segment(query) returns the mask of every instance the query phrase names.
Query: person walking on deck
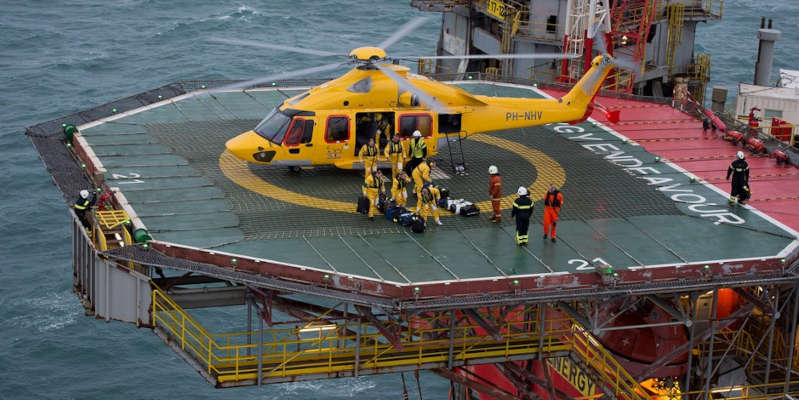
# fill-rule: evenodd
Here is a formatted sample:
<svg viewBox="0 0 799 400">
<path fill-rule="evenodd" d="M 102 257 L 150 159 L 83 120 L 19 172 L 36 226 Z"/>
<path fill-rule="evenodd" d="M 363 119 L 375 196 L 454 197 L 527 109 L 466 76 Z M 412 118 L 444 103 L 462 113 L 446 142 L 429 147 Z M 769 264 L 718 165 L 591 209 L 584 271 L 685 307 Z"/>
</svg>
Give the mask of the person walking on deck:
<svg viewBox="0 0 799 400">
<path fill-rule="evenodd" d="M 551 229 L 551 241 L 556 243 L 556 230 L 559 213 L 563 204 L 563 196 L 553 184 L 550 184 L 544 199 L 544 203 L 545 207 L 544 212 L 543 227 L 544 233 L 543 238 L 547 239 Z"/>
<path fill-rule="evenodd" d="M 431 171 L 436 165 L 434 161 L 426 161 L 424 160 L 415 167 L 412 173 L 412 178 L 414 182 L 414 191 L 418 199 L 418 197 L 425 184 L 432 184 Z"/>
<path fill-rule="evenodd" d="M 404 171 L 400 171 L 399 175 L 397 175 L 392 182 L 391 193 L 393 199 L 396 203 L 397 206 L 405 207 L 407 204 L 408 195 L 407 190 L 407 186 L 411 181 L 411 180 Z"/>
<path fill-rule="evenodd" d="M 511 214 L 512 217 L 515 217 L 516 225 L 516 235 L 515 237 L 517 245 L 524 245 L 528 244 L 529 238 L 528 231 L 529 225 L 529 221 L 533 212 L 534 204 L 529 197 L 529 192 L 525 187 L 520 186 L 517 191 L 518 197 L 514 202 Z"/>
<path fill-rule="evenodd" d="M 501 209 L 502 187 L 502 181 L 497 166 L 491 165 L 488 169 L 488 173 L 491 175 L 489 183 L 489 194 L 491 201 L 494 214 L 491 220 L 495 223 L 501 223 L 502 219 Z"/>
<path fill-rule="evenodd" d="M 79 193 L 79 198 L 75 201 L 74 206 L 75 213 L 84 227 L 89 228 L 90 226 L 89 222 L 86 216 L 86 214 L 95 203 L 95 199 L 88 190 L 83 189 Z"/>
<path fill-rule="evenodd" d="M 359 157 L 361 162 L 363 163 L 365 177 L 377 171 L 378 163 L 379 150 L 375 143 L 374 138 L 370 138 L 368 143 L 362 146 L 359 152 Z"/>
<path fill-rule="evenodd" d="M 381 171 L 378 170 L 371 173 L 367 173 L 366 177 L 362 185 L 363 195 L 369 199 L 369 207 L 368 216 L 370 220 L 374 221 L 374 217 L 377 207 L 380 193 L 385 191 L 383 184 Z"/>
<path fill-rule="evenodd" d="M 429 186 L 422 189 L 417 200 L 417 212 L 426 224 L 427 217 L 432 214 L 437 225 L 443 225 L 440 219 L 440 212 L 437 204 L 438 204 L 440 197 L 440 193 L 438 189 L 433 186 Z"/>
<path fill-rule="evenodd" d="M 416 130 L 412 133 L 412 138 L 409 142 L 407 152 L 408 150 L 408 161 L 405 170 L 407 174 L 412 174 L 417 165 L 424 161 L 427 156 L 427 147 L 420 131 Z"/>
<path fill-rule="evenodd" d="M 727 171 L 726 180 L 729 180 L 732 174 L 731 191 L 729 201 L 729 205 L 734 205 L 737 199 L 738 204 L 744 205 L 750 194 L 749 181 L 749 166 L 742 151 L 738 151 L 736 160 L 732 162 Z"/>
<path fill-rule="evenodd" d="M 403 145 L 398 135 L 394 135 L 389 143 L 385 146 L 384 155 L 391 165 L 392 173 L 392 180 L 396 180 L 398 175 L 402 170 L 406 155 Z"/>
</svg>

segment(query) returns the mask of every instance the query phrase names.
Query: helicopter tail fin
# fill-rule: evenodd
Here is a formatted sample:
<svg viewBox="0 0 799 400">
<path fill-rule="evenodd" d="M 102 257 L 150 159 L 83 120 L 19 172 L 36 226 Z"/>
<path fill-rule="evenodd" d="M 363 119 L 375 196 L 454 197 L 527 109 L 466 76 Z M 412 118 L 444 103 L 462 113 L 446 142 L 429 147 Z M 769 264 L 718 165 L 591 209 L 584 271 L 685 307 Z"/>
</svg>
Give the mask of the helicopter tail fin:
<svg viewBox="0 0 799 400">
<path fill-rule="evenodd" d="M 592 66 L 575 85 L 563 98 L 563 103 L 569 106 L 575 106 L 586 109 L 587 113 L 590 113 L 590 105 L 600 89 L 603 82 L 613 67 L 612 59 L 608 56 L 597 56 L 592 61 Z"/>
</svg>

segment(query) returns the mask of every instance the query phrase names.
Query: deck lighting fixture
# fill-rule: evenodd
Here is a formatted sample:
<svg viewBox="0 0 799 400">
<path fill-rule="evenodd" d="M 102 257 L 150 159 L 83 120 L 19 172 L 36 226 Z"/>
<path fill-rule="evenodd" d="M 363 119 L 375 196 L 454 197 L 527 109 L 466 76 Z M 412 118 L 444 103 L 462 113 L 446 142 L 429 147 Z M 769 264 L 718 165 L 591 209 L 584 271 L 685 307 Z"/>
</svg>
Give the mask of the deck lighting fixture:
<svg viewBox="0 0 799 400">
<path fill-rule="evenodd" d="M 660 162 L 661 158 L 659 156 L 655 156 L 654 158 L 654 162 Z"/>
<path fill-rule="evenodd" d="M 695 176 L 691 176 L 689 179 L 691 183 L 695 183 L 697 182 L 697 178 Z"/>
<path fill-rule="evenodd" d="M 68 147 L 72 147 L 72 144 L 69 142 L 67 142 L 66 145 Z"/>
<path fill-rule="evenodd" d="M 519 286 L 520 282 L 518 279 L 514 279 L 513 281 L 513 285 L 515 286 Z"/>
<path fill-rule="evenodd" d="M 112 113 L 116 113 L 118 112 L 117 108 L 112 108 Z"/>
<path fill-rule="evenodd" d="M 327 324 L 323 325 L 308 325 L 304 327 L 299 330 L 300 333 L 317 332 L 332 330 L 336 329 L 338 325 L 332 324 Z"/>
<path fill-rule="evenodd" d="M 203 84 L 199 87 L 202 89 L 206 89 L 208 87 L 204 84 Z"/>
<path fill-rule="evenodd" d="M 468 75 L 467 78 L 468 80 L 472 80 L 472 78 L 473 80 L 472 75 Z"/>
<path fill-rule="evenodd" d="M 149 244 L 148 243 L 144 243 L 143 242 L 142 247 L 146 249 L 149 248 Z"/>
<path fill-rule="evenodd" d="M 538 86 L 537 83 L 533 83 L 533 87 L 537 87 Z"/>
<path fill-rule="evenodd" d="M 81 168 L 85 169 L 86 168 L 86 164 L 85 163 L 81 163 Z"/>
<path fill-rule="evenodd" d="M 324 274 L 323 277 L 324 280 L 328 280 L 330 279 L 330 275 L 328 274 Z"/>
<path fill-rule="evenodd" d="M 162 95 L 158 95 L 157 97 L 159 100 L 163 99 L 163 96 Z"/>
<path fill-rule="evenodd" d="M 619 274 L 617 272 L 613 272 L 612 276 L 615 278 L 619 277 Z"/>
<path fill-rule="evenodd" d="M 416 294 L 417 294 L 421 291 L 420 287 L 414 287 L 414 289 L 413 289 Z"/>
<path fill-rule="evenodd" d="M 786 260 L 787 259 L 783 258 L 780 260 L 781 264 L 785 264 L 786 262 Z"/>
<path fill-rule="evenodd" d="M 610 266 L 608 266 L 603 270 L 604 274 L 609 275 L 613 274 L 613 268 Z"/>
<path fill-rule="evenodd" d="M 710 270 L 710 266 L 708 265 L 704 265 L 704 267 L 703 267 L 705 271 L 709 271 Z"/>
<path fill-rule="evenodd" d="M 271 83 L 272 86 L 276 86 L 276 83 L 274 82 Z"/>
<path fill-rule="evenodd" d="M 237 263 L 237 258 L 232 258 L 231 261 L 232 264 L 236 265 Z"/>
</svg>

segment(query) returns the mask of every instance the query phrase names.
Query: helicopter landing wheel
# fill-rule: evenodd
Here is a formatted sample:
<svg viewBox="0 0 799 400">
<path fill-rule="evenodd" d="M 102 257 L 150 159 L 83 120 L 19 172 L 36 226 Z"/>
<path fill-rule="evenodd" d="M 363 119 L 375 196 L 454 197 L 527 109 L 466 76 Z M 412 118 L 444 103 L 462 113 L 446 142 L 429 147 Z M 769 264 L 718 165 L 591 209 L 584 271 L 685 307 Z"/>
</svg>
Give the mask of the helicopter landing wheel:
<svg viewBox="0 0 799 400">
<path fill-rule="evenodd" d="M 299 173 L 301 172 L 301 168 L 297 166 L 289 166 L 288 168 L 289 172 L 295 173 Z"/>
</svg>

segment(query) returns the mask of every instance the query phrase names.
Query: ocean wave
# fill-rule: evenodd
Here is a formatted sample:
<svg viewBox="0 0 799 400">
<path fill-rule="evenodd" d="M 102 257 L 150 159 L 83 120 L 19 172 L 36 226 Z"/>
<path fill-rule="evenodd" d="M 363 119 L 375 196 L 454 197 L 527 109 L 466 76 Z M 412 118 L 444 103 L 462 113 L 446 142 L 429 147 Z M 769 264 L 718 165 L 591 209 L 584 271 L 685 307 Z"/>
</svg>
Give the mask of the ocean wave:
<svg viewBox="0 0 799 400">
<path fill-rule="evenodd" d="M 82 314 L 83 310 L 82 306 L 76 300 L 72 291 L 62 291 L 64 292 L 52 293 L 41 297 L 25 298 L 10 301 L 9 308 L 12 309 L 23 311 L 23 315 L 18 315 L 7 320 L 7 323 L 12 326 L 22 328 L 27 330 L 34 329 L 38 332 L 41 333 L 53 330 L 58 330 L 75 323 L 78 317 Z"/>
<path fill-rule="evenodd" d="M 285 395 L 301 397 L 305 394 L 327 393 L 327 398 L 350 398 L 359 397 L 362 393 L 373 390 L 378 384 L 372 379 L 360 377 L 362 378 L 346 378 L 342 380 L 345 382 L 319 381 L 307 381 L 288 383 L 284 384 Z"/>
</svg>

